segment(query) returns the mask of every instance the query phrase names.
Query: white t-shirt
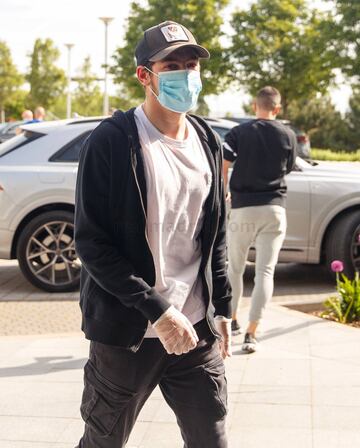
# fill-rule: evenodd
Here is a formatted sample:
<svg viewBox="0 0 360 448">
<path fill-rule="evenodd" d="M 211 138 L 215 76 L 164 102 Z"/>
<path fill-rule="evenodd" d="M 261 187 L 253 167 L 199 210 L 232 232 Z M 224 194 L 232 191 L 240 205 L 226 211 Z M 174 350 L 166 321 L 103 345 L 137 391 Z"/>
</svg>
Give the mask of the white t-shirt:
<svg viewBox="0 0 360 448">
<path fill-rule="evenodd" d="M 155 289 L 175 307 L 186 315 L 193 325 L 203 319 L 206 313 L 199 271 L 201 260 L 201 242 L 198 237 L 201 230 L 204 216 L 204 204 L 211 188 L 212 176 L 207 158 L 196 131 L 187 119 L 188 137 L 184 140 L 176 140 L 162 134 L 150 121 L 144 113 L 142 106 L 138 106 L 135 112 L 135 118 L 144 159 L 147 188 L 147 236 L 155 264 L 156 276 Z M 145 337 L 156 337 L 156 333 L 149 324 Z"/>
</svg>

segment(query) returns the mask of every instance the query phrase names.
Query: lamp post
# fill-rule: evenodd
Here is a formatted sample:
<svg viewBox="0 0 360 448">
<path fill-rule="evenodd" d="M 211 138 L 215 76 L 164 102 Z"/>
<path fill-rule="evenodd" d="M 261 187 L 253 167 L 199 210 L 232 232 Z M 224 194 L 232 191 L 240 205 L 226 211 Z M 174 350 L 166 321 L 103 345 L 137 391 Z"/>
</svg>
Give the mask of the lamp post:
<svg viewBox="0 0 360 448">
<path fill-rule="evenodd" d="M 108 78 L 107 80 L 108 70 L 107 62 L 108 56 L 108 26 L 110 22 L 115 19 L 112 17 L 99 17 L 100 20 L 104 23 L 105 27 L 105 53 L 104 74 L 104 89 L 103 110 L 103 114 L 108 116 L 109 110 L 108 92 L 107 88 L 108 88 L 107 84 Z"/>
<path fill-rule="evenodd" d="M 68 51 L 68 61 L 67 80 L 67 119 L 71 118 L 71 50 L 74 45 L 75 44 L 70 43 L 66 43 L 65 46 L 67 47 Z"/>
</svg>

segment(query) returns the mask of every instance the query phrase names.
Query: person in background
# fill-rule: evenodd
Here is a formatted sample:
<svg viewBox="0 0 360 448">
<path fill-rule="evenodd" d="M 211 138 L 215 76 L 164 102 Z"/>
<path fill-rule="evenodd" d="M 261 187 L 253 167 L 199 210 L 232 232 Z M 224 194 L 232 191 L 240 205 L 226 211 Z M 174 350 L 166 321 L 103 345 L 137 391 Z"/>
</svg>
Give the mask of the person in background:
<svg viewBox="0 0 360 448">
<path fill-rule="evenodd" d="M 25 110 L 22 115 L 23 118 L 24 114 L 25 114 L 26 117 L 28 117 L 27 121 L 23 124 L 29 124 L 38 123 L 44 121 L 45 117 L 45 109 L 42 107 L 40 106 L 35 109 L 34 116 L 33 115 L 31 110 Z"/>
<path fill-rule="evenodd" d="M 22 119 L 24 122 L 24 124 L 26 124 L 33 121 L 33 112 L 30 110 L 24 110 L 21 115 Z"/>
<path fill-rule="evenodd" d="M 274 272 L 278 257 L 286 232 L 286 188 L 285 176 L 294 168 L 297 142 L 295 133 L 276 119 L 281 109 L 281 94 L 276 88 L 268 86 L 260 89 L 253 104 L 257 119 L 234 127 L 225 137 L 224 150 L 224 181 L 227 186 L 228 170 L 233 163 L 233 169 L 230 181 L 231 209 L 228 229 L 229 277 L 233 293 L 232 335 L 242 332 L 237 320 L 238 303 L 243 293 L 243 276 L 250 247 L 255 245 L 256 255 L 254 287 L 252 291 L 249 320 L 242 347 L 244 352 L 253 353 L 258 347 L 256 332 L 266 305 L 272 297 L 274 285 Z"/>
<path fill-rule="evenodd" d="M 18 127 L 16 127 L 15 132 L 16 135 L 18 135 L 22 133 L 21 125 L 26 124 L 33 123 L 33 112 L 30 110 L 24 110 L 21 115 L 23 122 L 24 123 L 20 123 Z"/>
<path fill-rule="evenodd" d="M 44 121 L 46 113 L 44 108 L 40 106 L 37 106 L 34 112 L 34 118 L 33 122 L 40 122 Z"/>
<path fill-rule="evenodd" d="M 137 78 L 145 92 L 145 101 L 136 108 L 126 112 L 116 111 L 113 116 L 102 121 L 86 141 L 80 156 L 76 192 L 75 223 L 75 246 L 82 263 L 80 301 L 83 316 L 82 327 L 87 338 L 91 340 L 89 359 L 85 366 L 84 387 L 81 410 L 86 427 L 78 448 L 124 448 L 141 408 L 157 385 L 176 416 L 186 448 L 227 448 L 225 426 L 227 391 L 223 359 L 231 354 L 231 292 L 226 272 L 225 201 L 222 177 L 222 147 L 219 139 L 201 118 L 187 114 L 196 104 L 201 89 L 200 58 L 209 58 L 209 52 L 199 45 L 188 29 L 178 23 L 167 21 L 146 30 L 136 48 Z"/>
</svg>

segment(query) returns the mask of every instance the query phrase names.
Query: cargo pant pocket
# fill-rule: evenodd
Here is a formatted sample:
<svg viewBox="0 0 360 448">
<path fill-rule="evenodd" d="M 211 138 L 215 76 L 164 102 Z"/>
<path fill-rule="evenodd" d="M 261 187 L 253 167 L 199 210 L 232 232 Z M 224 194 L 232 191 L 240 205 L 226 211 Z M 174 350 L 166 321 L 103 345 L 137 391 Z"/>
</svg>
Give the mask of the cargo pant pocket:
<svg viewBox="0 0 360 448">
<path fill-rule="evenodd" d="M 204 384 L 208 390 L 212 392 L 211 395 L 214 398 L 208 402 L 207 407 L 208 411 L 212 414 L 218 418 L 224 417 L 227 413 L 227 380 L 225 374 L 225 369 L 223 361 L 221 357 L 219 357 L 206 364 L 202 366 L 202 372 L 204 379 Z"/>
<path fill-rule="evenodd" d="M 111 382 L 98 372 L 96 368 L 89 360 L 84 369 L 84 388 L 80 410 L 83 420 L 98 434 L 103 437 L 110 436 L 113 432 L 116 425 L 121 415 L 130 401 L 135 395 L 135 393 Z"/>
</svg>

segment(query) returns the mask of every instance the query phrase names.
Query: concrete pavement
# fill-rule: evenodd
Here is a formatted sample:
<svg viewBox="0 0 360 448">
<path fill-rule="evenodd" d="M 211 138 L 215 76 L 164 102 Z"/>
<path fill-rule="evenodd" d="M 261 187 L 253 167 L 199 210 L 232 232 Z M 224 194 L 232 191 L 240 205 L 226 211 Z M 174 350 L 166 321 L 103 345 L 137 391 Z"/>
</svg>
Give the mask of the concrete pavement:
<svg viewBox="0 0 360 448">
<path fill-rule="evenodd" d="M 360 330 L 327 321 L 273 304 L 268 309 L 260 337 L 262 350 L 252 355 L 241 354 L 242 335 L 234 339 L 233 357 L 226 362 L 229 391 L 229 414 L 228 418 L 229 448 L 347 448 L 360 446 Z M 66 333 L 32 336 L 0 336 L 0 448 L 74 448 L 82 432 L 83 424 L 79 414 L 79 406 L 82 390 L 82 367 L 87 357 L 88 345 L 81 333 Z M 174 416 L 156 389 L 143 409 L 128 444 L 127 448 L 181 448 L 182 444 Z M 247 309 L 242 308 L 240 318 L 245 324 Z"/>
<path fill-rule="evenodd" d="M 79 292 L 65 293 L 47 293 L 32 286 L 22 275 L 16 261 L 0 260 L 0 335 L 25 335 L 76 332 L 80 328 L 79 297 Z M 319 266 L 287 264 L 279 264 L 276 269 L 273 303 L 298 303 L 321 302 L 335 291 L 334 281 L 328 277 L 323 268 Z M 251 292 L 254 274 L 254 264 L 248 264 L 245 274 L 245 288 L 244 295 L 246 304 Z"/>
</svg>

